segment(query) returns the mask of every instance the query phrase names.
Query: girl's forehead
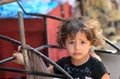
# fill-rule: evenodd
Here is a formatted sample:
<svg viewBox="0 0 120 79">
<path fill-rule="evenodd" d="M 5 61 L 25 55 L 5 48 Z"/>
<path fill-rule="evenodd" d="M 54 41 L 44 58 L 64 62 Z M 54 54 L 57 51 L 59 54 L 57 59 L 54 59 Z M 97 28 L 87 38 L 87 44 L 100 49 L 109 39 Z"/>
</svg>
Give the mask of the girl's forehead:
<svg viewBox="0 0 120 79">
<path fill-rule="evenodd" d="M 75 39 L 75 38 L 87 40 L 87 37 L 85 33 L 86 32 L 82 32 L 81 31 L 71 34 L 70 33 L 67 37 L 67 39 Z"/>
</svg>

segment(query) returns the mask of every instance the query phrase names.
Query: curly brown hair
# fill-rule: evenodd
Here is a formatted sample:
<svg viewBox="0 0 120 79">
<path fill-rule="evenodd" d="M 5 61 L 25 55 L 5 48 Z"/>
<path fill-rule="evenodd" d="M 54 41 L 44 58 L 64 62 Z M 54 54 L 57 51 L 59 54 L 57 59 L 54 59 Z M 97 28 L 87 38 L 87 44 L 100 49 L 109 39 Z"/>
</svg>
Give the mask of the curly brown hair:
<svg viewBox="0 0 120 79">
<path fill-rule="evenodd" d="M 84 32 L 88 40 L 92 42 L 90 43 L 94 46 L 98 46 L 101 45 L 101 46 L 105 43 L 102 37 L 102 30 L 100 28 L 100 23 L 96 20 L 91 19 L 83 16 L 82 16 L 78 18 L 75 17 L 68 19 L 62 23 L 62 25 L 58 28 L 57 37 L 57 43 L 58 43 L 60 47 L 64 47 L 65 45 L 66 40 L 69 35 L 73 40 L 75 36 L 78 32 Z"/>
</svg>

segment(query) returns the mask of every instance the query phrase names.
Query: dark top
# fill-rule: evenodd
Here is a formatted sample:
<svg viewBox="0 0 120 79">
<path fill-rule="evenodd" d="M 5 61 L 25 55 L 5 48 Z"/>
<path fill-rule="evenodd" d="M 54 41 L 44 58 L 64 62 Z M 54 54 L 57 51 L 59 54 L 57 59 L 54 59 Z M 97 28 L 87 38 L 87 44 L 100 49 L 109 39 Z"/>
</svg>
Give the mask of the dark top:
<svg viewBox="0 0 120 79">
<path fill-rule="evenodd" d="M 67 72 L 75 79 L 101 79 L 102 76 L 106 73 L 107 73 L 107 71 L 105 67 L 102 62 L 96 59 L 97 58 L 90 57 L 88 61 L 85 63 L 81 65 L 77 66 L 73 65 L 71 61 L 71 57 L 67 56 L 69 57 L 64 57 L 57 61 L 56 63 L 60 66 Z M 63 73 L 54 67 L 54 72 L 57 74 L 63 74 Z"/>
</svg>

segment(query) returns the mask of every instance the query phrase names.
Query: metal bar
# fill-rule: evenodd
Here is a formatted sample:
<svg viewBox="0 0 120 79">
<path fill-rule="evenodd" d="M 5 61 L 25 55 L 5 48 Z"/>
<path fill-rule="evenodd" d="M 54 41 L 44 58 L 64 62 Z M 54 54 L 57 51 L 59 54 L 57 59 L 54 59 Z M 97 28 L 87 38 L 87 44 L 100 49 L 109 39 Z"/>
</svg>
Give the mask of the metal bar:
<svg viewBox="0 0 120 79">
<path fill-rule="evenodd" d="M 15 2 L 15 0 L 0 0 L 0 5 L 11 3 L 11 2 Z"/>
<path fill-rule="evenodd" d="M 2 39 L 10 42 L 18 45 L 22 45 L 20 44 L 22 43 L 14 39 L 1 35 L 0 34 L 0 39 Z M 38 47 L 37 46 L 36 50 L 42 50 L 48 48 L 55 48 L 64 49 L 59 47 L 60 46 L 52 45 L 43 45 Z M 109 50 L 110 51 L 106 50 L 95 50 L 95 52 L 101 53 L 114 54 L 119 55 L 119 51 Z M 110 41 L 108 42 L 108 39 L 106 42 L 107 42 L 109 43 Z M 118 45 L 117 48 L 118 49 L 119 49 Z M 115 45 L 114 43 L 113 45 Z"/>
<path fill-rule="evenodd" d="M 30 67 L 28 61 L 28 56 L 26 48 L 26 43 L 25 36 L 24 25 L 23 21 L 24 23 L 23 19 L 22 12 L 18 12 L 18 15 L 19 19 L 18 17 L 19 22 L 20 36 L 21 41 L 22 53 L 23 54 L 24 62 L 26 70 L 30 70 Z"/>
<path fill-rule="evenodd" d="M 30 72 L 32 71 L 28 71 L 21 69 L 10 68 L 4 67 L 0 67 L 0 70 L 5 71 L 13 72 L 17 73 L 26 74 L 40 76 L 45 76 L 50 77 L 61 78 L 62 78 L 62 79 L 67 77 L 65 75 L 51 74 L 43 72 L 34 71 Z"/>
<path fill-rule="evenodd" d="M 9 37 L 2 35 L 0 35 L 0 39 L 8 41 L 17 45 L 21 45 L 21 42 L 18 41 Z"/>
<path fill-rule="evenodd" d="M 117 52 L 120 52 L 120 48 L 116 45 L 111 42 L 111 41 L 104 37 L 103 38 L 105 41 L 107 43 L 111 46 L 117 50 Z"/>
<path fill-rule="evenodd" d="M 6 62 L 8 62 L 15 59 L 15 57 L 10 57 L 2 60 L 0 60 L 0 64 L 2 64 Z"/>
</svg>

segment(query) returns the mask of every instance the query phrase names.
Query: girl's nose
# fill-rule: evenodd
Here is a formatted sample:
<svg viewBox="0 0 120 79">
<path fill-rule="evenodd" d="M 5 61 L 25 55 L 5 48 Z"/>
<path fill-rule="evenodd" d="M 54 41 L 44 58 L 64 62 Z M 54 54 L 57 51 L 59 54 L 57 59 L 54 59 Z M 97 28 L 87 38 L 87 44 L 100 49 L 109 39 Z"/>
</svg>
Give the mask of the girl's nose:
<svg viewBox="0 0 120 79">
<path fill-rule="evenodd" d="M 80 49 L 80 44 L 79 43 L 75 43 L 75 49 Z"/>
</svg>

